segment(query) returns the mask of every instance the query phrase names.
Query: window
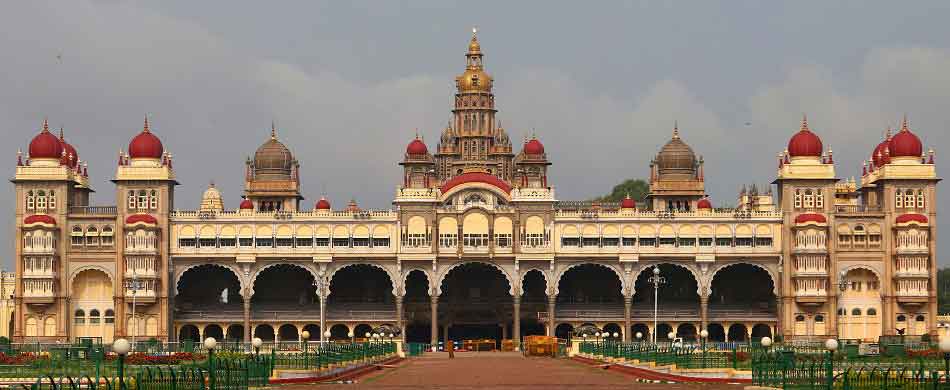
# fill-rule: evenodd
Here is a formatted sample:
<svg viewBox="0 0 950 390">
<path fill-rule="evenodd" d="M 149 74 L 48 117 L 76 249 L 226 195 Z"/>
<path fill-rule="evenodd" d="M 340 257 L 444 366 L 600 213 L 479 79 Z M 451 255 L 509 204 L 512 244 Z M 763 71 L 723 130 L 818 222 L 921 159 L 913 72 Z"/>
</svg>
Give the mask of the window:
<svg viewBox="0 0 950 390">
<path fill-rule="evenodd" d="M 729 247 L 733 246 L 733 239 L 730 237 L 717 237 L 716 240 L 716 246 Z"/>
<path fill-rule="evenodd" d="M 694 238 L 681 238 L 678 240 L 679 246 L 684 247 L 692 247 L 696 245 L 696 239 Z"/>
<path fill-rule="evenodd" d="M 199 247 L 206 248 L 215 248 L 217 245 L 217 240 L 214 238 L 200 238 L 199 240 L 198 238 L 198 243 Z"/>
<path fill-rule="evenodd" d="M 439 247 L 453 247 L 457 246 L 458 241 L 457 234 L 451 233 L 439 233 Z"/>
<path fill-rule="evenodd" d="M 407 247 L 421 247 L 427 245 L 426 240 L 426 234 L 422 233 L 411 233 L 407 235 Z"/>
<path fill-rule="evenodd" d="M 309 237 L 304 238 L 298 237 L 295 244 L 298 247 L 309 247 L 313 246 L 313 238 Z"/>
<path fill-rule="evenodd" d="M 238 240 L 241 247 L 252 247 L 253 245 L 253 238 L 249 237 L 242 237 L 238 239 Z"/>
<path fill-rule="evenodd" d="M 873 316 L 877 315 L 877 312 L 875 308 L 868 308 L 866 312 L 867 315 L 869 316 Z"/>
<path fill-rule="evenodd" d="M 314 241 L 314 245 L 318 247 L 328 247 L 330 243 L 330 239 L 328 238 L 315 238 Z"/>
<path fill-rule="evenodd" d="M 824 316 L 819 314 L 815 316 L 815 322 L 818 323 L 823 323 L 824 321 Z"/>
<path fill-rule="evenodd" d="M 714 239 L 711 237 L 706 237 L 704 238 L 699 238 L 698 240 L 699 246 L 704 247 L 709 247 L 713 246 Z"/>
<path fill-rule="evenodd" d="M 152 190 L 150 191 L 149 202 L 149 208 L 153 210 L 157 210 L 158 208 L 158 195 L 156 190 Z"/>
<path fill-rule="evenodd" d="M 147 209 L 148 203 L 147 194 L 145 190 L 140 190 L 138 194 L 138 208 L 141 209 Z"/>
<path fill-rule="evenodd" d="M 383 238 L 373 238 L 372 241 L 372 246 L 375 247 L 389 247 L 390 243 L 390 239 L 387 237 Z"/>
<path fill-rule="evenodd" d="M 919 190 L 917 195 L 917 199 L 916 206 L 919 209 L 923 209 L 925 204 L 925 199 L 924 195 L 923 190 Z"/>
<path fill-rule="evenodd" d="M 72 229 L 71 238 L 71 244 L 74 246 L 79 246 L 83 245 L 84 241 L 83 231 L 82 227 L 78 226 L 74 226 Z"/>
<path fill-rule="evenodd" d="M 820 209 L 823 208 L 823 195 L 820 191 L 816 191 L 815 196 L 815 207 Z"/>
<path fill-rule="evenodd" d="M 277 238 L 275 241 L 276 246 L 282 248 L 288 248 L 293 247 L 294 243 L 294 239 L 292 238 Z"/>
<path fill-rule="evenodd" d="M 898 191 L 895 198 L 895 207 L 898 208 L 903 208 L 904 206 L 903 202 L 903 198 L 902 194 Z"/>
<path fill-rule="evenodd" d="M 90 324 L 99 324 L 101 319 L 100 317 L 100 313 L 98 310 L 94 309 L 90 311 L 89 316 L 90 316 L 89 321 Z"/>
<path fill-rule="evenodd" d="M 521 246 L 534 247 L 540 247 L 545 245 L 544 238 L 544 233 L 531 233 L 529 234 L 524 234 L 524 241 Z"/>
<path fill-rule="evenodd" d="M 94 226 L 89 226 L 86 231 L 86 246 L 98 246 L 99 238 L 99 234 L 98 229 Z"/>
<path fill-rule="evenodd" d="M 862 313 L 861 309 L 857 308 L 854 308 L 851 312 L 852 315 L 855 316 L 860 316 Z"/>
<path fill-rule="evenodd" d="M 915 198 L 913 190 L 912 190 L 907 189 L 905 193 L 904 202 L 904 207 L 909 208 L 914 208 L 915 206 Z"/>
<path fill-rule="evenodd" d="M 56 208 L 56 198 L 55 194 L 53 190 L 50 190 L 48 198 L 48 208 L 52 210 Z"/>
<path fill-rule="evenodd" d="M 218 238 L 218 243 L 220 247 L 234 247 L 236 244 L 236 239 L 234 238 Z"/>
<path fill-rule="evenodd" d="M 111 226 L 105 226 L 102 231 L 101 242 L 102 246 L 113 246 L 113 230 Z"/>
<path fill-rule="evenodd" d="M 611 237 L 613 238 L 604 238 L 602 239 L 602 243 L 604 247 L 614 247 L 618 246 L 619 242 L 619 239 L 615 237 Z"/>
<path fill-rule="evenodd" d="M 114 311 L 111 309 L 107 309 L 105 312 L 104 323 L 109 324 L 115 323 L 114 322 Z"/>
<path fill-rule="evenodd" d="M 179 247 L 186 248 L 191 248 L 196 246 L 197 242 L 195 238 L 180 238 L 179 241 Z"/>
<path fill-rule="evenodd" d="M 507 248 L 512 246 L 512 234 L 495 234 L 496 240 L 495 245 L 503 248 Z"/>
<path fill-rule="evenodd" d="M 622 245 L 625 246 L 635 246 L 636 244 L 636 238 L 634 237 L 623 237 L 622 240 Z"/>
<path fill-rule="evenodd" d="M 596 247 L 600 245 L 600 239 L 596 237 L 586 237 L 582 238 L 582 246 L 587 247 Z"/>
<path fill-rule="evenodd" d="M 273 247 L 274 245 L 274 239 L 271 237 L 258 237 L 255 241 L 257 247 Z"/>
<path fill-rule="evenodd" d="M 640 238 L 639 241 L 639 245 L 642 247 L 655 247 L 657 242 L 655 238 Z"/>
<path fill-rule="evenodd" d="M 36 208 L 41 210 L 45 210 L 46 208 L 46 196 L 44 191 L 40 190 L 37 194 Z"/>
<path fill-rule="evenodd" d="M 804 198 L 804 208 L 814 208 L 815 206 L 815 201 L 814 196 L 811 189 L 809 189 L 805 191 Z"/>
<path fill-rule="evenodd" d="M 735 246 L 740 247 L 749 247 L 753 246 L 753 238 L 749 237 L 737 237 L 735 240 Z"/>
<path fill-rule="evenodd" d="M 805 316 L 800 314 L 796 316 L 795 319 L 796 322 L 801 322 L 805 321 Z"/>
<path fill-rule="evenodd" d="M 369 247 L 370 239 L 367 237 L 363 237 L 359 238 L 353 238 L 352 240 L 354 248 L 355 247 Z"/>
<path fill-rule="evenodd" d="M 82 309 L 77 309 L 74 314 L 74 323 L 80 325 L 84 324 L 85 322 L 85 313 Z"/>
<path fill-rule="evenodd" d="M 488 245 L 489 238 L 488 234 L 463 234 L 463 245 L 467 247 L 483 247 Z"/>
<path fill-rule="evenodd" d="M 755 240 L 755 246 L 760 247 L 768 247 L 772 246 L 772 238 L 770 237 L 756 237 Z"/>
<path fill-rule="evenodd" d="M 676 242 L 676 239 L 671 237 L 661 237 L 659 240 L 659 245 L 662 246 L 674 246 Z"/>
<path fill-rule="evenodd" d="M 794 200 L 794 208 L 802 208 L 803 206 L 803 194 L 799 191 L 801 190 L 797 190 L 795 191 Z"/>
<path fill-rule="evenodd" d="M 901 314 L 896 317 L 897 322 L 906 322 L 906 316 L 902 314 Z"/>
<path fill-rule="evenodd" d="M 31 190 L 27 192 L 26 201 L 26 206 L 27 210 L 33 210 L 35 207 L 35 198 L 34 194 L 32 190 Z"/>
<path fill-rule="evenodd" d="M 926 320 L 924 315 L 918 315 L 915 317 L 915 321 L 920 322 L 924 322 Z"/>
<path fill-rule="evenodd" d="M 563 246 L 576 247 L 580 245 L 580 239 L 576 237 L 562 237 L 562 241 L 561 245 Z"/>
</svg>

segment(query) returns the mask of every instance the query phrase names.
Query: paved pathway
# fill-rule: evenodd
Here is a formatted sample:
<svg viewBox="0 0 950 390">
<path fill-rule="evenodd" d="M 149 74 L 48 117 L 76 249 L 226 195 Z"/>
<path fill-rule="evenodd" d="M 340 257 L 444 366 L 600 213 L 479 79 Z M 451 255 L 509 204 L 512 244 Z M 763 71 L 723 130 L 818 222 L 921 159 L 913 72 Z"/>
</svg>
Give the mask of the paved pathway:
<svg viewBox="0 0 950 390">
<path fill-rule="evenodd" d="M 456 353 L 456 359 L 448 359 L 445 353 L 427 353 L 423 357 L 408 359 L 395 368 L 387 369 L 359 378 L 356 384 L 285 385 L 285 390 L 320 389 L 398 389 L 402 390 L 417 389 L 529 389 L 536 390 L 559 389 L 629 389 L 633 388 L 646 390 L 661 389 L 719 389 L 742 390 L 741 386 L 715 384 L 653 384 L 639 383 L 631 376 L 586 365 L 566 359 L 538 358 L 525 358 L 517 353 L 489 352 L 476 353 Z"/>
</svg>

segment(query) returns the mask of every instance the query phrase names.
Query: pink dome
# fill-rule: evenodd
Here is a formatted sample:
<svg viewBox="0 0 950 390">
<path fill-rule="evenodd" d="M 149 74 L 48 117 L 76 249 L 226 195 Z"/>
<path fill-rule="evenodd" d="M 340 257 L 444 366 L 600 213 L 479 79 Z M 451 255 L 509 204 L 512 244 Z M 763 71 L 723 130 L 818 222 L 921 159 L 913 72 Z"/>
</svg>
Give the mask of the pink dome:
<svg viewBox="0 0 950 390">
<path fill-rule="evenodd" d="M 806 118 L 803 118 L 800 131 L 793 136 L 790 140 L 787 147 L 790 156 L 795 157 L 821 157 L 823 147 L 821 139 L 809 129 Z"/>
</svg>

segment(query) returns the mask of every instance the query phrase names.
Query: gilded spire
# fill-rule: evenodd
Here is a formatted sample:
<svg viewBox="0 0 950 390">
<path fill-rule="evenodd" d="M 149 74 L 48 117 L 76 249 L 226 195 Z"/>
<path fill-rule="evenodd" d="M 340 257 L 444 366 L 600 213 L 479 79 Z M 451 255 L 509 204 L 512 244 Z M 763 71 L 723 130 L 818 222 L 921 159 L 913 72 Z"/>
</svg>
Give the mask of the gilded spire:
<svg viewBox="0 0 950 390">
<path fill-rule="evenodd" d="M 468 49 L 468 54 L 473 55 L 477 54 L 481 54 L 480 51 L 480 45 L 478 41 L 477 34 L 477 28 L 473 26 L 472 33 L 472 37 Z"/>
<path fill-rule="evenodd" d="M 901 127 L 900 131 L 902 132 L 905 131 L 909 131 L 907 116 L 906 112 L 903 116 L 903 118 L 901 123 Z"/>
<path fill-rule="evenodd" d="M 147 133 L 150 132 L 150 127 L 148 119 L 148 115 L 146 114 L 144 118 L 144 121 L 143 132 Z"/>
<path fill-rule="evenodd" d="M 810 131 L 807 121 L 807 116 L 804 112 L 802 115 L 802 119 L 801 124 L 800 131 Z"/>
<path fill-rule="evenodd" d="M 42 132 L 48 132 L 48 119 L 44 117 L 43 125 L 42 130 Z"/>
<path fill-rule="evenodd" d="M 275 123 L 276 122 L 272 121 L 271 131 L 271 135 L 270 135 L 272 140 L 276 140 L 277 139 L 276 134 L 276 128 Z"/>
<path fill-rule="evenodd" d="M 61 141 L 64 140 L 64 130 L 62 126 L 61 126 L 59 130 L 59 137 Z"/>
<path fill-rule="evenodd" d="M 674 139 L 678 139 L 680 138 L 678 128 L 678 121 L 676 120 L 674 120 L 674 125 L 672 138 Z"/>
</svg>

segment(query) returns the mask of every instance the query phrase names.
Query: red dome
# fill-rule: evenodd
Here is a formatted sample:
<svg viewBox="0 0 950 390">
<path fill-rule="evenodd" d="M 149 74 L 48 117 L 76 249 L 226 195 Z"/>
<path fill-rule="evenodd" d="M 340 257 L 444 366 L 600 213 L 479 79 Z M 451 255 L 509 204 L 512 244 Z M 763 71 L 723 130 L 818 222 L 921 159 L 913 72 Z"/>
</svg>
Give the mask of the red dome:
<svg viewBox="0 0 950 390">
<path fill-rule="evenodd" d="M 875 167 L 879 167 L 884 165 L 890 162 L 890 155 L 888 150 L 891 142 L 891 138 L 889 135 L 888 138 L 883 141 L 876 147 L 872 153 L 872 160 Z"/>
<path fill-rule="evenodd" d="M 924 224 L 928 224 L 928 218 L 924 215 L 916 213 L 909 213 L 907 214 L 903 214 L 897 217 L 895 222 L 898 224 L 913 222 Z"/>
<path fill-rule="evenodd" d="M 129 144 L 128 153 L 131 158 L 147 158 L 158 159 L 162 157 L 163 153 L 163 145 L 159 138 L 150 132 L 147 118 L 146 117 L 143 131 L 134 137 Z"/>
<path fill-rule="evenodd" d="M 316 202 L 315 206 L 315 210 L 330 210 L 331 208 L 330 202 L 324 197 L 322 197 Z"/>
<path fill-rule="evenodd" d="M 56 225 L 55 219 L 51 216 L 44 214 L 37 214 L 31 215 L 26 217 L 23 222 L 24 225 L 43 224 Z"/>
<path fill-rule="evenodd" d="M 31 159 L 53 158 L 60 159 L 63 153 L 63 146 L 58 138 L 48 131 L 48 122 L 44 120 L 42 131 L 31 140 L 29 147 L 29 155 Z"/>
<path fill-rule="evenodd" d="M 621 205 L 620 207 L 624 209 L 632 209 L 636 208 L 636 201 L 628 196 L 627 196 L 621 201 Z"/>
<path fill-rule="evenodd" d="M 528 155 L 539 155 L 544 154 L 544 147 L 542 143 L 538 140 L 533 138 L 525 144 L 523 148 L 523 152 Z"/>
<path fill-rule="evenodd" d="M 145 224 L 156 225 L 158 221 L 153 215 L 140 213 L 138 214 L 133 214 L 128 216 L 125 222 L 127 225 L 131 225 L 141 223 Z"/>
<path fill-rule="evenodd" d="M 61 163 L 69 165 L 71 167 L 75 167 L 78 163 L 79 159 L 78 152 L 74 147 L 65 141 L 63 131 L 61 127 L 60 132 L 59 140 L 64 151 L 64 152 L 61 158 Z M 70 155 L 72 157 L 70 160 Z"/>
<path fill-rule="evenodd" d="M 452 188 L 462 184 L 473 182 L 478 182 L 488 184 L 496 187 L 502 190 L 506 193 L 510 193 L 511 186 L 507 183 L 495 176 L 484 172 L 468 172 L 454 177 L 443 184 L 441 188 L 442 193 L 446 193 Z"/>
<path fill-rule="evenodd" d="M 890 143 L 889 148 L 891 157 L 921 157 L 923 151 L 920 139 L 908 129 L 906 118 L 905 118 L 902 124 L 901 130 L 893 138 Z"/>
<path fill-rule="evenodd" d="M 417 137 L 410 142 L 407 147 L 406 152 L 409 155 L 424 155 L 428 154 L 427 147 L 423 141 Z"/>
<path fill-rule="evenodd" d="M 697 209 L 712 209 L 712 205 L 709 199 L 707 198 L 701 198 L 697 203 Z"/>
<path fill-rule="evenodd" d="M 239 209 L 244 210 L 253 210 L 254 206 L 252 201 L 246 198 L 241 201 L 241 202 L 239 206 Z"/>
<path fill-rule="evenodd" d="M 804 213 L 799 215 L 795 219 L 795 223 L 800 224 L 812 222 L 821 223 L 825 223 L 828 221 L 824 215 L 816 213 Z"/>
<path fill-rule="evenodd" d="M 788 144 L 788 151 L 790 156 L 795 157 L 821 157 L 822 153 L 822 142 L 818 136 L 805 127 L 794 135 L 790 140 Z"/>
</svg>

